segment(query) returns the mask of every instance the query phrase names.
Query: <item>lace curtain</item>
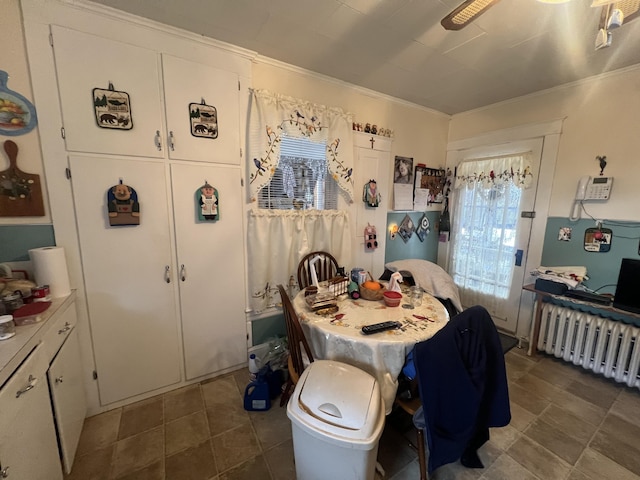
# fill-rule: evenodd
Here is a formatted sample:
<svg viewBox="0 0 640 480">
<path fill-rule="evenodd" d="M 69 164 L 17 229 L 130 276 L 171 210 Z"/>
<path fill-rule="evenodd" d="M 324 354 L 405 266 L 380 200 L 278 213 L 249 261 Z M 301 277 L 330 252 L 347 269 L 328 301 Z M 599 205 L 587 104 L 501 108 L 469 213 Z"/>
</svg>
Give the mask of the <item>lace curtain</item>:
<svg viewBox="0 0 640 480">
<path fill-rule="evenodd" d="M 319 250 L 330 252 L 338 261 L 341 266 L 351 264 L 351 249 L 349 219 L 347 212 L 335 210 L 307 210 L 303 211 L 254 209 L 249 212 L 248 229 L 249 288 L 251 309 L 257 313 L 279 301 L 277 285 L 282 284 L 286 287 L 292 274 L 297 280 L 297 267 L 300 259 L 309 252 Z"/>
<path fill-rule="evenodd" d="M 325 143 L 329 171 L 346 195 L 349 202 L 353 201 L 353 147 L 352 114 L 344 113 L 341 109 L 324 106 L 263 90 L 253 90 L 250 109 L 249 180 L 250 202 L 256 202 L 258 192 L 270 182 L 280 159 L 280 142 L 282 135 L 307 138 L 312 141 Z"/>
<path fill-rule="evenodd" d="M 505 156 L 468 160 L 458 166 L 455 181 L 455 202 L 453 212 L 451 275 L 459 290 L 464 308 L 480 303 L 494 314 L 503 317 L 504 300 L 508 297 L 512 281 L 516 239 L 522 189 L 531 186 L 533 177 L 530 164 L 530 152 Z"/>
</svg>

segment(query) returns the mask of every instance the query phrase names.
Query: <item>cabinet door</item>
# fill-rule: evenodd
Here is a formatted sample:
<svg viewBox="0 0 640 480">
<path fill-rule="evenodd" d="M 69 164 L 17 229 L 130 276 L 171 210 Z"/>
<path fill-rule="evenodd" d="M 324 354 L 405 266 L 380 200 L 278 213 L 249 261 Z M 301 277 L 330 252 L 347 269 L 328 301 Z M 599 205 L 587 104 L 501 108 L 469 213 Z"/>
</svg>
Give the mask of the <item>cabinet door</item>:
<svg viewBox="0 0 640 480">
<path fill-rule="evenodd" d="M 239 169 L 234 166 L 171 165 L 177 250 L 178 268 L 183 269 L 179 275 L 182 327 L 186 374 L 187 380 L 246 363 L 246 340 L 244 260 L 244 236 L 242 220 L 243 212 Z M 216 221 L 197 221 L 199 189 L 206 181 L 218 190 L 220 219 Z"/>
<path fill-rule="evenodd" d="M 201 161 L 206 162 L 239 165 L 240 159 L 239 82 L 237 74 L 194 62 L 163 54 L 162 59 L 169 151 L 170 158 L 175 159 Z M 203 107 L 189 105 L 204 103 Z"/>
<path fill-rule="evenodd" d="M 159 58 L 156 52 L 139 47 L 52 25 L 56 68 L 67 150 L 97 153 L 108 153 L 152 157 L 161 157 L 163 153 L 156 144 L 162 129 L 161 95 L 158 64 Z M 132 129 L 100 128 L 116 126 L 120 99 L 114 97 L 108 107 L 113 109 L 111 121 L 98 122 L 95 115 L 93 88 L 108 89 L 111 82 L 115 91 L 125 92 L 129 97 L 132 122 L 124 126 L 132 126 Z"/>
<path fill-rule="evenodd" d="M 0 391 L 0 472 L 6 472 L 7 478 L 38 480 L 62 480 L 62 475 L 46 377 L 46 360 L 39 350 L 39 345 L 8 381 Z"/>
<path fill-rule="evenodd" d="M 175 274 L 173 267 L 165 164 L 153 161 L 100 158 L 85 156 L 70 156 L 74 200 L 95 358 L 97 367 L 100 398 L 103 405 L 176 383 L 180 381 L 180 363 L 176 297 L 174 286 Z M 120 179 L 136 191 L 140 207 L 140 225 L 109 227 L 106 196 L 109 189 L 118 183 Z"/>
<path fill-rule="evenodd" d="M 388 196 L 392 195 L 389 186 L 389 152 L 363 148 L 356 148 L 356 165 L 354 178 L 356 191 L 359 196 L 355 201 L 356 205 L 355 237 L 353 241 L 353 259 L 355 266 L 363 268 L 371 273 L 374 278 L 379 278 L 384 270 L 385 244 L 386 234 L 387 212 Z M 365 185 L 371 179 L 376 180 L 378 190 L 381 194 L 382 198 L 379 207 L 371 207 L 362 202 L 362 192 Z M 378 245 L 376 249 L 367 249 L 365 243 L 364 230 L 369 224 L 376 227 Z"/>
<path fill-rule="evenodd" d="M 86 412 L 86 403 L 82 378 L 82 370 L 78 335 L 76 330 L 72 329 L 50 366 L 47 374 L 49 385 L 64 468 L 67 473 L 71 471 Z"/>
</svg>

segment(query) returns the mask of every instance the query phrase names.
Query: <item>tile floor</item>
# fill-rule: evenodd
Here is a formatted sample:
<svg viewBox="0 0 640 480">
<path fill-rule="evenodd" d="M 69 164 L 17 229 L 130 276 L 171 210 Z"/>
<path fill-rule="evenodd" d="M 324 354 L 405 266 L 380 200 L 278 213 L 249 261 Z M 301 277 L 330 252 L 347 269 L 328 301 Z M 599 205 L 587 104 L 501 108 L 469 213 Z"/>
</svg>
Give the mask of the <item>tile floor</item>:
<svg viewBox="0 0 640 480">
<path fill-rule="evenodd" d="M 242 405 L 242 393 L 249 377 L 245 369 L 86 419 L 73 471 L 65 480 L 282 480 L 295 478 L 291 429 L 285 410 L 276 404 L 267 412 L 246 412 Z M 640 479 L 640 391 L 628 388 L 551 357 L 542 355 L 535 358 L 526 357 L 524 350 L 512 349 L 506 356 L 510 393 L 512 420 L 509 426 L 491 430 L 491 440 L 480 449 L 480 456 L 485 465 L 484 469 L 467 469 L 456 463 L 441 467 L 430 477 L 435 480 L 460 479 L 541 480 Z M 385 479 L 419 479 L 417 457 L 406 439 L 414 436 L 409 423 L 396 412 L 389 416 L 379 447 L 378 460 L 386 472 Z"/>
</svg>

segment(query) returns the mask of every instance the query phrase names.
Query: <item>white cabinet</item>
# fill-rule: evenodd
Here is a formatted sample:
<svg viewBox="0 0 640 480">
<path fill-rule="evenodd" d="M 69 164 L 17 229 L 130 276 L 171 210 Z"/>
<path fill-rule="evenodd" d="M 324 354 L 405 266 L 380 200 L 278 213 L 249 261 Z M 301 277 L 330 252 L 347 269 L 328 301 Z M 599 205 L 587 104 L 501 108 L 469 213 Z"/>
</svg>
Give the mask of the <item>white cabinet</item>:
<svg viewBox="0 0 640 480">
<path fill-rule="evenodd" d="M 232 72 L 136 46 L 57 26 L 52 26 L 56 67 L 67 150 L 71 151 L 151 157 L 167 157 L 174 159 L 240 165 L 240 86 L 238 74 Z M 108 89 L 110 83 L 115 91 L 125 92 L 129 97 L 132 122 L 126 125 L 127 129 L 118 128 L 117 109 L 111 117 L 112 123 L 97 120 L 93 103 L 93 88 Z M 202 112 L 204 122 L 191 124 L 191 105 L 203 103 L 207 106 Z M 121 102 L 117 98 L 108 102 Z M 166 105 L 163 113 L 162 102 Z"/>
<path fill-rule="evenodd" d="M 183 342 L 186 378 L 192 379 L 244 363 L 246 359 L 246 329 L 244 309 L 245 290 L 242 272 L 244 268 L 242 212 L 242 194 L 239 169 L 221 166 L 172 164 L 171 168 L 174 218 L 176 231 L 177 261 L 180 271 L 179 282 Z M 220 217 L 218 221 L 196 222 L 196 202 L 194 196 L 197 190 L 206 181 L 218 190 Z"/>
<path fill-rule="evenodd" d="M 174 159 L 202 161 L 221 164 L 240 165 L 240 126 L 239 103 L 239 79 L 237 74 L 214 68 L 210 66 L 163 54 L 162 59 L 169 151 L 170 158 Z M 205 122 L 194 122 L 192 133 L 191 112 L 199 109 L 196 105 L 204 103 L 202 114 Z M 188 108 L 195 103 L 194 108 Z"/>
<path fill-rule="evenodd" d="M 390 149 L 391 139 L 368 134 L 354 133 L 356 169 L 354 167 L 355 197 L 355 237 L 353 241 L 353 258 L 354 266 L 360 267 L 370 272 L 374 279 L 379 278 L 384 270 L 387 212 L 387 206 L 392 195 L 390 179 L 391 171 Z M 365 204 L 362 199 L 364 186 L 370 180 L 375 180 L 382 198 L 378 207 L 372 207 Z M 364 231 L 368 225 L 376 226 L 377 235 L 377 249 L 367 249 Z M 374 142 L 369 141 L 373 138 Z"/>
<path fill-rule="evenodd" d="M 158 57 L 157 52 L 53 25 L 52 29 L 57 77 L 67 150 L 72 151 L 108 153 L 152 157 L 163 157 L 161 140 L 162 120 L 161 94 Z M 108 89 L 111 82 L 115 91 L 123 91 L 129 95 L 132 121 L 131 129 L 101 128 L 96 119 L 93 101 L 93 88 Z"/>
<path fill-rule="evenodd" d="M 62 476 L 48 388 L 46 379 L 47 359 L 40 344 L 30 354 L 0 391 L 0 477 L 7 478 L 38 480 L 61 480 Z"/>
<path fill-rule="evenodd" d="M 70 474 L 87 410 L 83 383 L 79 340 L 77 331 L 75 327 L 77 322 L 75 306 L 73 303 L 64 313 L 59 321 L 53 327 L 46 341 L 54 348 L 58 347 L 56 354 L 50 364 L 47 374 L 56 427 L 61 455 L 65 471 Z"/>
<path fill-rule="evenodd" d="M 70 161 L 75 209 L 80 240 L 86 292 L 101 403 L 107 404 L 179 382 L 181 378 L 180 372 L 179 329 L 174 291 L 175 267 L 173 260 L 171 231 L 169 223 L 169 204 L 164 164 L 160 162 L 71 155 Z M 109 188 L 119 183 L 119 179 L 137 191 L 140 208 L 140 225 L 111 227 L 108 223 L 106 194 Z"/>
</svg>

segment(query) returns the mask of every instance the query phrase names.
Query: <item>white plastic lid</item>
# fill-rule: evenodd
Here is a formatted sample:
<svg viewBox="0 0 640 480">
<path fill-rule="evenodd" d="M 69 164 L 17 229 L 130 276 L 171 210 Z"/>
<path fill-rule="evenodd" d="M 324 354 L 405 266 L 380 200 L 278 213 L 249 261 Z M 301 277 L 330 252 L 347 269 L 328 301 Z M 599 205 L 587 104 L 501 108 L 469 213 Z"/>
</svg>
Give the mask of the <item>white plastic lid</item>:
<svg viewBox="0 0 640 480">
<path fill-rule="evenodd" d="M 0 317 L 0 324 L 6 323 L 14 320 L 12 315 L 3 315 L 1 316 Z"/>
</svg>

